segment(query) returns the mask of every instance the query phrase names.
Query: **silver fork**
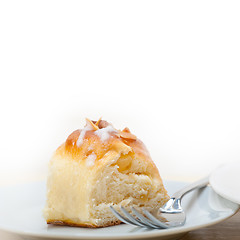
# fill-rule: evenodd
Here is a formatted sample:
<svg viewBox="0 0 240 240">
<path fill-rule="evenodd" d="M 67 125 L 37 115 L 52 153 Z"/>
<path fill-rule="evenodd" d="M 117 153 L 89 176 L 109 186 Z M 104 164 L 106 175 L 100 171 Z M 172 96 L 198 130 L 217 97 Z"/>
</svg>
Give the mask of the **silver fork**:
<svg viewBox="0 0 240 240">
<path fill-rule="evenodd" d="M 110 206 L 112 213 L 121 221 L 125 223 L 134 225 L 142 227 L 155 228 L 159 229 L 160 228 L 164 229 L 168 228 L 181 226 L 185 224 L 186 219 L 186 215 L 181 205 L 181 200 L 184 195 L 189 192 L 193 190 L 207 186 L 209 182 L 209 177 L 207 177 L 188 185 L 185 187 L 173 194 L 169 201 L 157 211 L 153 214 L 143 208 L 142 211 L 144 215 L 138 211 L 133 207 L 131 207 L 133 214 L 131 214 L 121 205 L 120 209 L 123 214 L 122 214 L 115 210 L 113 206 Z"/>
</svg>

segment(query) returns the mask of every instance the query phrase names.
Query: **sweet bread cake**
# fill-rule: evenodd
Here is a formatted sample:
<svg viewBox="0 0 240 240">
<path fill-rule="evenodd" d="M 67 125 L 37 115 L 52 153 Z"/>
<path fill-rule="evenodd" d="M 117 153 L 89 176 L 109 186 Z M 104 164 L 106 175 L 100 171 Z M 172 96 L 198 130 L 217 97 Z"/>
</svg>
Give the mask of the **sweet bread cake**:
<svg viewBox="0 0 240 240">
<path fill-rule="evenodd" d="M 127 210 L 131 211 L 130 207 L 132 206 L 139 210 L 143 207 L 151 212 L 163 205 L 169 198 L 163 184 L 157 168 L 153 162 L 144 144 L 126 128 L 121 131 L 116 129 L 109 123 L 103 120 L 93 121 L 87 119 L 84 129 L 74 131 L 60 147 L 55 152 L 49 163 L 49 171 L 47 185 L 47 198 L 46 205 L 44 209 L 44 216 L 48 224 L 66 225 L 88 227 L 104 227 L 122 223 L 110 212 L 110 206 L 115 207 L 118 211 L 120 206 L 124 206 Z"/>
</svg>

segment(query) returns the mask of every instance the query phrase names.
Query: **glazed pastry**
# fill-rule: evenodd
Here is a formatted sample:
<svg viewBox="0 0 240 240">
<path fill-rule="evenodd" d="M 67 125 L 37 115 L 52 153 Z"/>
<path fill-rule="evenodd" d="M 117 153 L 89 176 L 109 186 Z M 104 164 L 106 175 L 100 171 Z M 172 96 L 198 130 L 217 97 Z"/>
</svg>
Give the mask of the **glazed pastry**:
<svg viewBox="0 0 240 240">
<path fill-rule="evenodd" d="M 104 227 L 122 223 L 112 214 L 109 207 L 112 206 L 118 210 L 120 206 L 124 206 L 127 210 L 131 211 L 130 207 L 134 207 L 139 210 L 143 207 L 151 212 L 163 205 L 169 198 L 163 184 L 157 168 L 153 162 L 146 148 L 142 142 L 126 128 L 121 131 L 115 129 L 112 125 L 105 121 L 101 120 L 95 122 L 87 119 L 85 127 L 81 130 L 74 131 L 60 147 L 56 151 L 49 164 L 49 172 L 47 186 L 47 200 L 44 212 L 44 216 L 48 224 L 66 225 L 88 227 Z"/>
</svg>

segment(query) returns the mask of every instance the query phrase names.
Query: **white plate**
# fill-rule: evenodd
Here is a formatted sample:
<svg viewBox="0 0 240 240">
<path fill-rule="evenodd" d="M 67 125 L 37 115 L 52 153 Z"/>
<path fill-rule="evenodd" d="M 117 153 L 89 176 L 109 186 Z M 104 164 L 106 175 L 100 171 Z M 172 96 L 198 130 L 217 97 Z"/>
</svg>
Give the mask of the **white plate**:
<svg viewBox="0 0 240 240">
<path fill-rule="evenodd" d="M 240 162 L 234 162 L 222 166 L 213 171 L 210 177 L 210 183 L 214 190 L 220 195 L 230 200 L 239 204 L 240 204 Z"/>
<path fill-rule="evenodd" d="M 174 228 L 166 230 L 150 229 L 141 228 L 125 224 L 104 228 L 95 229 L 71 227 L 47 225 L 42 216 L 42 211 L 45 201 L 45 183 L 41 182 L 10 187 L 0 188 L 0 229 L 21 235 L 26 239 L 40 239 L 44 238 L 53 239 L 146 239 L 174 239 L 192 230 L 211 225 L 219 222 L 231 216 L 238 210 L 239 206 L 223 198 L 215 193 L 210 187 L 187 194 L 183 199 L 183 207 L 186 211 L 187 215 L 187 219 L 186 224 L 182 227 Z M 165 185 L 170 194 L 174 192 L 184 185 L 184 183 L 166 181 Z"/>
</svg>

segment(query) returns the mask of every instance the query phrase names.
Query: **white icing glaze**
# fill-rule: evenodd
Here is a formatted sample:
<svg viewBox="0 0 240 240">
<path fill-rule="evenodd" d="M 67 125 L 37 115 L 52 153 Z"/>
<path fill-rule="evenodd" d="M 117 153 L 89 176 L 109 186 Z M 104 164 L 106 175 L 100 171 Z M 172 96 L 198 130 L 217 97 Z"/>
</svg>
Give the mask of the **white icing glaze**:
<svg viewBox="0 0 240 240">
<path fill-rule="evenodd" d="M 116 134 L 117 130 L 115 129 L 110 125 L 105 128 L 102 128 L 95 131 L 94 133 L 100 137 L 101 141 L 106 141 L 110 136 L 109 132 L 110 133 L 111 132 L 115 132 Z"/>
<path fill-rule="evenodd" d="M 81 144 L 82 145 L 85 135 L 88 130 L 93 130 L 93 128 L 89 122 L 87 122 L 86 125 L 82 130 L 80 134 L 76 143 L 76 144 L 79 148 Z"/>
<path fill-rule="evenodd" d="M 93 151 L 93 153 L 89 155 L 86 159 L 86 166 L 89 167 L 93 166 L 97 157 L 95 153 Z"/>
</svg>

